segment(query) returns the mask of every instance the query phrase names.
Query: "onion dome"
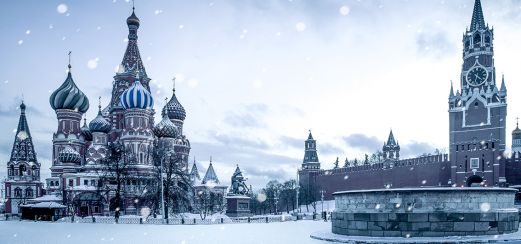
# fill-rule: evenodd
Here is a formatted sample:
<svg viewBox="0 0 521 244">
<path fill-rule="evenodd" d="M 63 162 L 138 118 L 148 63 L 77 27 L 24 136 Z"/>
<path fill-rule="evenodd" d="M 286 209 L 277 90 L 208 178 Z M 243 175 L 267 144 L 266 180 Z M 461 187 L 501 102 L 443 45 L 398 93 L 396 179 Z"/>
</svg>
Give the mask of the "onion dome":
<svg viewBox="0 0 521 244">
<path fill-rule="evenodd" d="M 513 140 L 520 139 L 521 139 L 521 130 L 518 125 L 518 121 L 516 124 L 516 130 L 515 128 L 512 132 L 512 138 Z"/>
<path fill-rule="evenodd" d="M 151 109 L 153 106 L 153 100 L 152 96 L 148 90 L 143 86 L 139 80 L 139 75 L 134 81 L 133 85 L 123 92 L 120 98 L 122 106 L 126 109 L 131 109 L 135 108 L 144 109 Z"/>
<path fill-rule="evenodd" d="M 92 141 L 92 139 L 93 139 L 91 130 L 89 128 L 86 123 L 86 119 L 84 119 L 84 123 L 82 127 L 81 128 L 81 135 L 83 135 L 83 137 L 84 137 L 86 141 Z"/>
<path fill-rule="evenodd" d="M 169 118 L 172 119 L 185 121 L 184 120 L 186 117 L 186 112 L 184 108 L 180 103 L 176 97 L 175 92 L 175 77 L 174 79 L 174 83 L 173 94 L 170 100 L 166 105 L 166 112 Z"/>
<path fill-rule="evenodd" d="M 93 132 L 97 132 L 108 133 L 112 128 L 112 126 L 110 122 L 109 122 L 103 117 L 101 107 L 101 103 L 98 107 L 99 109 L 98 114 L 89 124 L 90 130 Z"/>
<path fill-rule="evenodd" d="M 71 147 L 70 146 L 66 146 L 63 150 L 61 150 L 58 156 L 59 160 L 64 163 L 80 163 L 81 161 L 81 157 L 79 153 Z"/>
<path fill-rule="evenodd" d="M 163 109 L 162 114 L 162 119 L 153 129 L 154 135 L 160 138 L 176 138 L 178 134 L 178 130 L 176 126 L 170 120 L 166 114 L 165 109 Z"/>
<path fill-rule="evenodd" d="M 130 15 L 127 19 L 127 25 L 133 25 L 139 27 L 140 23 L 140 22 L 139 18 L 135 15 L 134 9 L 133 7 L 133 11 L 131 15 L 131 17 Z"/>
<path fill-rule="evenodd" d="M 66 79 L 60 87 L 52 93 L 49 100 L 51 106 L 54 110 L 61 109 L 66 109 L 75 110 L 79 112 L 84 113 L 88 110 L 89 106 L 89 101 L 86 95 L 78 88 L 73 80 L 70 69 L 71 69 L 71 65 L 69 63 L 69 71 Z"/>
</svg>

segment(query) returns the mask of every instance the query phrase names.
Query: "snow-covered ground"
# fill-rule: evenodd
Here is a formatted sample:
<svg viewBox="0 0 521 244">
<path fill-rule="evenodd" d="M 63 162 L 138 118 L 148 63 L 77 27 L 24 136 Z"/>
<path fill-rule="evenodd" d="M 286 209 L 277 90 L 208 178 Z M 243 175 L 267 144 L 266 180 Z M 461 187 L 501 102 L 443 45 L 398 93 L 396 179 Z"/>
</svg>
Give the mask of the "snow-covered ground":
<svg viewBox="0 0 521 244">
<path fill-rule="evenodd" d="M 132 243 L 147 244 L 165 243 L 172 244 L 199 244 L 222 243 L 227 244 L 240 243 L 257 244 L 255 243 L 270 244 L 290 243 L 307 244 L 323 244 L 328 242 L 311 239 L 310 234 L 317 231 L 328 231 L 331 227 L 331 222 L 315 221 L 294 221 L 274 223 L 203 225 L 150 225 L 128 224 L 95 224 L 19 221 L 0 221 L 0 244 L 30 244 L 34 243 L 43 244 L 53 244 L 68 243 L 81 244 L 104 243 L 123 243 L 128 244 Z"/>
</svg>

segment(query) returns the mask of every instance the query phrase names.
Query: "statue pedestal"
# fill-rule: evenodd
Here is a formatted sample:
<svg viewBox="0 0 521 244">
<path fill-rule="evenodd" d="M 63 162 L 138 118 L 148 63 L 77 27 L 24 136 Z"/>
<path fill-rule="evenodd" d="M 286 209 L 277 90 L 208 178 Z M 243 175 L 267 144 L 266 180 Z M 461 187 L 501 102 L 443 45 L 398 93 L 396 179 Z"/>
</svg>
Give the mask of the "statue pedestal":
<svg viewBox="0 0 521 244">
<path fill-rule="evenodd" d="M 250 197 L 243 195 L 230 194 L 226 196 L 227 206 L 226 215 L 230 217 L 246 217 L 251 216 L 250 207 Z"/>
</svg>

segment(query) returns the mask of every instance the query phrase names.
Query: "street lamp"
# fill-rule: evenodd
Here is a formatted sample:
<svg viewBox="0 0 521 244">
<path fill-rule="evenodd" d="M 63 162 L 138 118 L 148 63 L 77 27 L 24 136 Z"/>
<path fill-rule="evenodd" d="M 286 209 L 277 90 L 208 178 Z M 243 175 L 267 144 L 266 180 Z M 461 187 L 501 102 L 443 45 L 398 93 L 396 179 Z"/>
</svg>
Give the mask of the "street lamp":
<svg viewBox="0 0 521 244">
<path fill-rule="evenodd" d="M 320 193 L 321 193 L 321 197 L 322 213 L 323 217 L 327 222 L 326 216 L 323 215 L 325 215 L 324 212 L 324 193 L 326 193 L 326 191 L 325 190 L 321 190 Z"/>
</svg>

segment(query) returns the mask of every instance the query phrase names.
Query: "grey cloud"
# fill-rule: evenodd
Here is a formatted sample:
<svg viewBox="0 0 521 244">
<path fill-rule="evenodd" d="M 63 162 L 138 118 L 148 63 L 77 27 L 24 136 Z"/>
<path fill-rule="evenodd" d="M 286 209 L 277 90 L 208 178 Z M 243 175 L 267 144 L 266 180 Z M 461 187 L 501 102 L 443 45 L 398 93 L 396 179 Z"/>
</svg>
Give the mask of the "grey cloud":
<svg viewBox="0 0 521 244">
<path fill-rule="evenodd" d="M 232 126 L 237 127 L 265 127 L 265 124 L 263 122 L 262 117 L 268 110 L 268 106 L 264 104 L 247 104 L 237 111 L 232 111 L 227 113 L 224 119 L 224 122 Z"/>
<path fill-rule="evenodd" d="M 365 150 L 372 152 L 380 149 L 381 146 L 383 142 L 381 141 L 377 138 L 373 136 L 371 137 L 361 134 L 352 134 L 348 136 L 343 138 L 347 145 L 354 148 Z"/>
<path fill-rule="evenodd" d="M 216 134 L 214 137 L 217 141 L 223 144 L 229 148 L 247 148 L 262 149 L 266 149 L 268 148 L 268 144 L 262 141 L 258 140 L 253 140 L 242 138 L 237 136 L 233 136 L 221 134 Z"/>
<path fill-rule="evenodd" d="M 401 154 L 402 158 L 409 157 L 416 157 L 425 154 L 433 154 L 435 150 L 435 149 L 431 144 L 423 142 L 414 142 L 401 146 Z"/>
<path fill-rule="evenodd" d="M 295 138 L 286 136 L 280 136 L 279 139 L 283 147 L 288 148 L 304 148 L 304 137 L 300 139 Z"/>
<path fill-rule="evenodd" d="M 447 53 L 452 53 L 456 52 L 457 48 L 454 43 L 450 41 L 448 35 L 446 31 L 431 29 L 427 29 L 417 34 L 416 39 L 417 52 L 422 55 L 430 55 L 436 57 L 434 58 L 439 58 L 443 56 Z"/>
<path fill-rule="evenodd" d="M 337 146 L 330 144 L 322 144 L 324 145 L 320 145 L 318 149 L 319 151 L 319 153 L 327 154 L 340 155 L 344 154 L 344 150 L 341 148 Z"/>
</svg>

